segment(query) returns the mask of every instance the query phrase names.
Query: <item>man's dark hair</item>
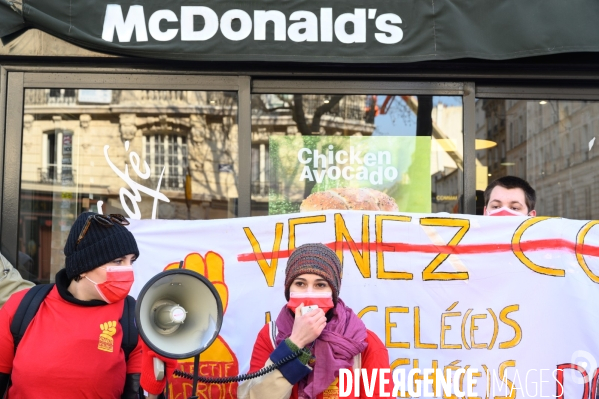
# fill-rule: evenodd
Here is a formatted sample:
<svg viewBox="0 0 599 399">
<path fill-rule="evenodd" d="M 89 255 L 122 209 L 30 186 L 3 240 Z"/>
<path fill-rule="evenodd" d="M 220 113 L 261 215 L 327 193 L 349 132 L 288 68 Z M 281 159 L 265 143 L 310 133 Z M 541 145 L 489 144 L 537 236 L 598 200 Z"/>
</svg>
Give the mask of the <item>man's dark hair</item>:
<svg viewBox="0 0 599 399">
<path fill-rule="evenodd" d="M 487 187 L 484 192 L 484 196 L 485 206 L 488 206 L 489 201 L 491 192 L 496 186 L 500 186 L 507 189 L 513 189 L 517 188 L 522 189 L 525 195 L 525 202 L 529 212 L 534 210 L 536 201 L 536 195 L 535 191 L 526 180 L 520 178 L 515 176 L 505 176 L 497 179 L 490 183 Z"/>
</svg>

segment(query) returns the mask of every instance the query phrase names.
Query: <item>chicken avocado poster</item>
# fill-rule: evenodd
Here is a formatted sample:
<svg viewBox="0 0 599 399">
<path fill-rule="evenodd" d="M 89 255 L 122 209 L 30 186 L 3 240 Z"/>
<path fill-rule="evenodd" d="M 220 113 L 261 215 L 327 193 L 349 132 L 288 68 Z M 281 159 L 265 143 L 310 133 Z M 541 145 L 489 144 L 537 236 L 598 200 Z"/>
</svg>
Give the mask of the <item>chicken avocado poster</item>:
<svg viewBox="0 0 599 399">
<path fill-rule="evenodd" d="M 431 137 L 389 136 L 379 137 L 307 136 L 296 135 L 292 136 L 270 136 L 269 141 L 269 215 L 328 210 L 363 210 L 399 212 L 431 212 L 431 182 L 430 169 Z"/>
</svg>

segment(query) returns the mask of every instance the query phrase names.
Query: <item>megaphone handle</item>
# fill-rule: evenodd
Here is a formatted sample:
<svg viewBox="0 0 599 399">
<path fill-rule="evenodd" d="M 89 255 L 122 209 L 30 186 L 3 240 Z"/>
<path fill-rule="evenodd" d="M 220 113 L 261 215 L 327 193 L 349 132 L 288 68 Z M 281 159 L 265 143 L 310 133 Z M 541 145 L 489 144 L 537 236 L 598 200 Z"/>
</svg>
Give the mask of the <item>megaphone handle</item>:
<svg viewBox="0 0 599 399">
<path fill-rule="evenodd" d="M 192 395 L 196 395 L 197 387 L 198 383 L 199 369 L 199 354 L 195 356 L 194 357 L 194 370 L 192 386 Z"/>
<path fill-rule="evenodd" d="M 165 375 L 165 365 L 163 361 L 155 357 L 153 359 L 154 372 L 155 380 L 159 381 L 163 380 Z"/>
</svg>

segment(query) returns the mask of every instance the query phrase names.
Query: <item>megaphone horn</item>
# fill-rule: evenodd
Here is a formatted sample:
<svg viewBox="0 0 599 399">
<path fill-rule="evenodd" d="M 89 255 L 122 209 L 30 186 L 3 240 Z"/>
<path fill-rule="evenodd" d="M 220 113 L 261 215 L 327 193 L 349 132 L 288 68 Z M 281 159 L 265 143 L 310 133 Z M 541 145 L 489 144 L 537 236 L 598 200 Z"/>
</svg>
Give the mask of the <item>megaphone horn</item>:
<svg viewBox="0 0 599 399">
<path fill-rule="evenodd" d="M 163 356 L 174 359 L 183 359 L 195 356 L 207 349 L 218 336 L 222 324 L 223 312 L 222 303 L 218 293 L 213 284 L 203 276 L 196 272 L 185 269 L 174 269 L 159 273 L 153 277 L 145 284 L 140 293 L 137 300 L 135 317 L 141 338 L 155 352 Z"/>
</svg>

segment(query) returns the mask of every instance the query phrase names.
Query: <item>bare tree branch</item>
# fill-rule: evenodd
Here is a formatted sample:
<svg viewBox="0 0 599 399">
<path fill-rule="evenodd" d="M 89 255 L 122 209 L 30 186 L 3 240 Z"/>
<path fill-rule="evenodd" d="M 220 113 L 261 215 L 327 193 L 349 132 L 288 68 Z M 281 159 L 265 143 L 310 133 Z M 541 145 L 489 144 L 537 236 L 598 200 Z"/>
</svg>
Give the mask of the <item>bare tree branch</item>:
<svg viewBox="0 0 599 399">
<path fill-rule="evenodd" d="M 421 96 L 417 96 L 418 100 L 417 121 L 416 132 L 416 136 L 431 136 L 433 131 L 432 121 L 433 97 L 431 96 L 419 95 Z"/>
<path fill-rule="evenodd" d="M 287 110 L 291 110 L 293 108 L 289 106 L 278 106 L 280 107 L 266 108 L 263 110 L 266 112 L 271 112 L 283 109 Z"/>
<path fill-rule="evenodd" d="M 341 95 L 335 95 L 331 97 L 328 103 L 324 103 L 315 109 L 311 124 L 309 126 L 306 118 L 303 106 L 303 95 L 297 93 L 294 97 L 292 113 L 293 119 L 302 135 L 312 135 L 312 134 L 320 131 L 321 118 L 326 113 L 332 110 L 340 101 L 345 96 Z"/>
<path fill-rule="evenodd" d="M 320 129 L 320 124 L 322 115 L 328 112 L 339 103 L 344 96 L 342 95 L 335 95 L 330 98 L 329 102 L 321 105 L 316 109 L 313 116 L 311 128 L 311 132 L 318 132 Z"/>
<path fill-rule="evenodd" d="M 294 94 L 294 102 L 292 112 L 292 117 L 298 128 L 299 132 L 303 135 L 312 135 L 312 130 L 308 125 L 306 121 L 305 114 L 303 106 L 303 95 L 299 94 Z"/>
<path fill-rule="evenodd" d="M 268 113 L 269 112 L 273 112 L 279 110 L 291 110 L 292 108 L 287 101 L 282 101 L 287 105 L 269 108 L 264 102 L 261 96 L 255 96 L 252 99 L 253 105 L 252 103 L 253 108 L 257 108 L 264 112 Z"/>
</svg>

